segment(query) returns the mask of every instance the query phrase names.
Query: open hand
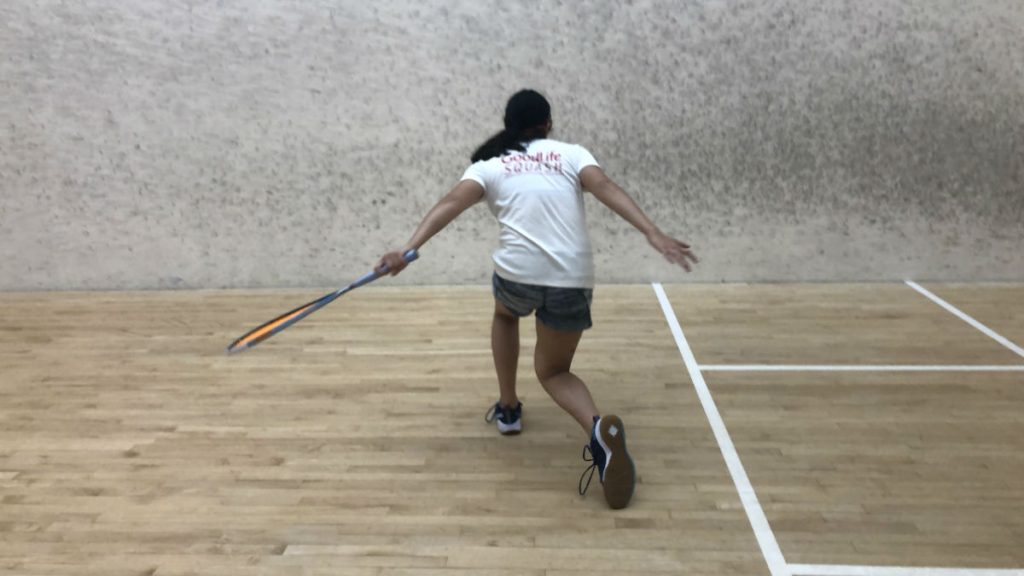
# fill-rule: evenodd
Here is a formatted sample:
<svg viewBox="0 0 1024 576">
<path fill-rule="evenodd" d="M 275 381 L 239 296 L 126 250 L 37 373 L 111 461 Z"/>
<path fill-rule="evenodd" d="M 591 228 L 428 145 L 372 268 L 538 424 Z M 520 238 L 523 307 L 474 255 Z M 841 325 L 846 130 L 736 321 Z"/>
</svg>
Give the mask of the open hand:
<svg viewBox="0 0 1024 576">
<path fill-rule="evenodd" d="M 651 233 L 648 237 L 648 242 L 670 262 L 680 265 L 689 273 L 692 269 L 692 264 L 700 262 L 688 244 L 670 237 L 660 232 Z"/>
</svg>

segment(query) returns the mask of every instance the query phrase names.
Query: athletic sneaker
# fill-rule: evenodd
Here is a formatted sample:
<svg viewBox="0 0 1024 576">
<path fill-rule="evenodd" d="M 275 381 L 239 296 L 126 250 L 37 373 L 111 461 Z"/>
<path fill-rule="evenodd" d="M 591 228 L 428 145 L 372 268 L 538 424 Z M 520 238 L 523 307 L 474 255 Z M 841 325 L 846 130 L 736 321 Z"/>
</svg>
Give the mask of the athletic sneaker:
<svg viewBox="0 0 1024 576">
<path fill-rule="evenodd" d="M 500 433 L 504 435 L 514 435 L 520 433 L 522 429 L 522 402 L 518 403 L 514 408 L 508 408 L 501 406 L 499 402 L 490 408 L 485 416 L 485 421 L 489 423 L 496 422 L 497 428 Z"/>
<path fill-rule="evenodd" d="M 592 463 L 580 477 L 579 488 L 580 495 L 584 495 L 588 489 L 596 467 L 603 486 L 606 500 L 611 509 L 620 509 L 627 506 L 634 492 L 636 480 L 635 466 L 626 449 L 624 425 L 619 417 L 611 415 L 603 417 L 595 417 L 590 443 L 584 446 L 583 459 Z"/>
</svg>

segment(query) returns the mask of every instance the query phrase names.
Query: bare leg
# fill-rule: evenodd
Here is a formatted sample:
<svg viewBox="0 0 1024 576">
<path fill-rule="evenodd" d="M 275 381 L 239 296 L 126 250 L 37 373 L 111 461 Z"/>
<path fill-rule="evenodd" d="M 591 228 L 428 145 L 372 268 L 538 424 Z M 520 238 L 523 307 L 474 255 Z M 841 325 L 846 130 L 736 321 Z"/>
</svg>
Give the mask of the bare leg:
<svg viewBox="0 0 1024 576">
<path fill-rule="evenodd" d="M 537 331 L 537 345 L 535 351 L 535 366 L 536 374 L 542 385 L 556 403 L 575 418 L 589 437 L 593 425 L 593 420 L 599 413 L 590 393 L 584 382 L 569 370 L 578 344 L 583 332 L 562 332 L 549 328 L 538 321 L 536 325 Z"/>
<path fill-rule="evenodd" d="M 495 311 L 492 323 L 492 352 L 500 390 L 500 404 L 505 407 L 515 407 L 519 402 L 516 392 L 516 381 L 519 351 L 519 318 L 513 314 L 500 302 L 495 301 Z"/>
</svg>

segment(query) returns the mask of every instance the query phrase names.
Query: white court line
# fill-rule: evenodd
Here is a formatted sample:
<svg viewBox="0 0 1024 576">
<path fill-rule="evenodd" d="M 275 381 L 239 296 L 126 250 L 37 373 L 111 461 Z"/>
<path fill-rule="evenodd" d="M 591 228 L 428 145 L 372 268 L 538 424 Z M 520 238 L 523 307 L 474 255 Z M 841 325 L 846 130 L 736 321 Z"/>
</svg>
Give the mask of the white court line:
<svg viewBox="0 0 1024 576">
<path fill-rule="evenodd" d="M 906 284 L 948 311 L 998 342 L 1018 355 L 1024 358 L 1024 349 L 1010 341 L 955 307 L 944 300 L 913 281 L 907 280 Z"/>
<path fill-rule="evenodd" d="M 702 405 L 754 532 L 756 539 L 765 558 L 772 576 L 788 576 L 792 575 L 741 462 L 716 405 L 705 382 L 697 362 L 687 342 L 671 305 L 660 283 L 652 283 L 653 287 Z"/>
<path fill-rule="evenodd" d="M 1009 372 L 1024 371 L 1024 365 L 782 365 L 760 364 L 726 364 L 722 365 L 700 365 L 701 371 L 740 372 L 762 371 L 767 372 L 841 372 L 846 371 L 857 372 Z"/>
<path fill-rule="evenodd" d="M 1016 569 L 945 568 L 931 567 L 864 566 L 820 565 L 789 564 L 793 576 L 1024 576 L 1024 570 Z"/>
</svg>

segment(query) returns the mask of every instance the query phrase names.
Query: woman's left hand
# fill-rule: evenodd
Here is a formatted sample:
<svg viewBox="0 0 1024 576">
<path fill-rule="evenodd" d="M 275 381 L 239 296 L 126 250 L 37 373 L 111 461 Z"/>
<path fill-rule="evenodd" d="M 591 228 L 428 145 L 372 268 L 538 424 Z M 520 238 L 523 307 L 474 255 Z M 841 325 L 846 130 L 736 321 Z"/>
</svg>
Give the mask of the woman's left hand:
<svg viewBox="0 0 1024 576">
<path fill-rule="evenodd" d="M 692 265 L 700 261 L 692 251 L 689 245 L 666 235 L 660 231 L 656 231 L 648 236 L 649 243 L 669 261 L 673 263 L 681 266 L 689 273 L 692 269 Z"/>
</svg>

